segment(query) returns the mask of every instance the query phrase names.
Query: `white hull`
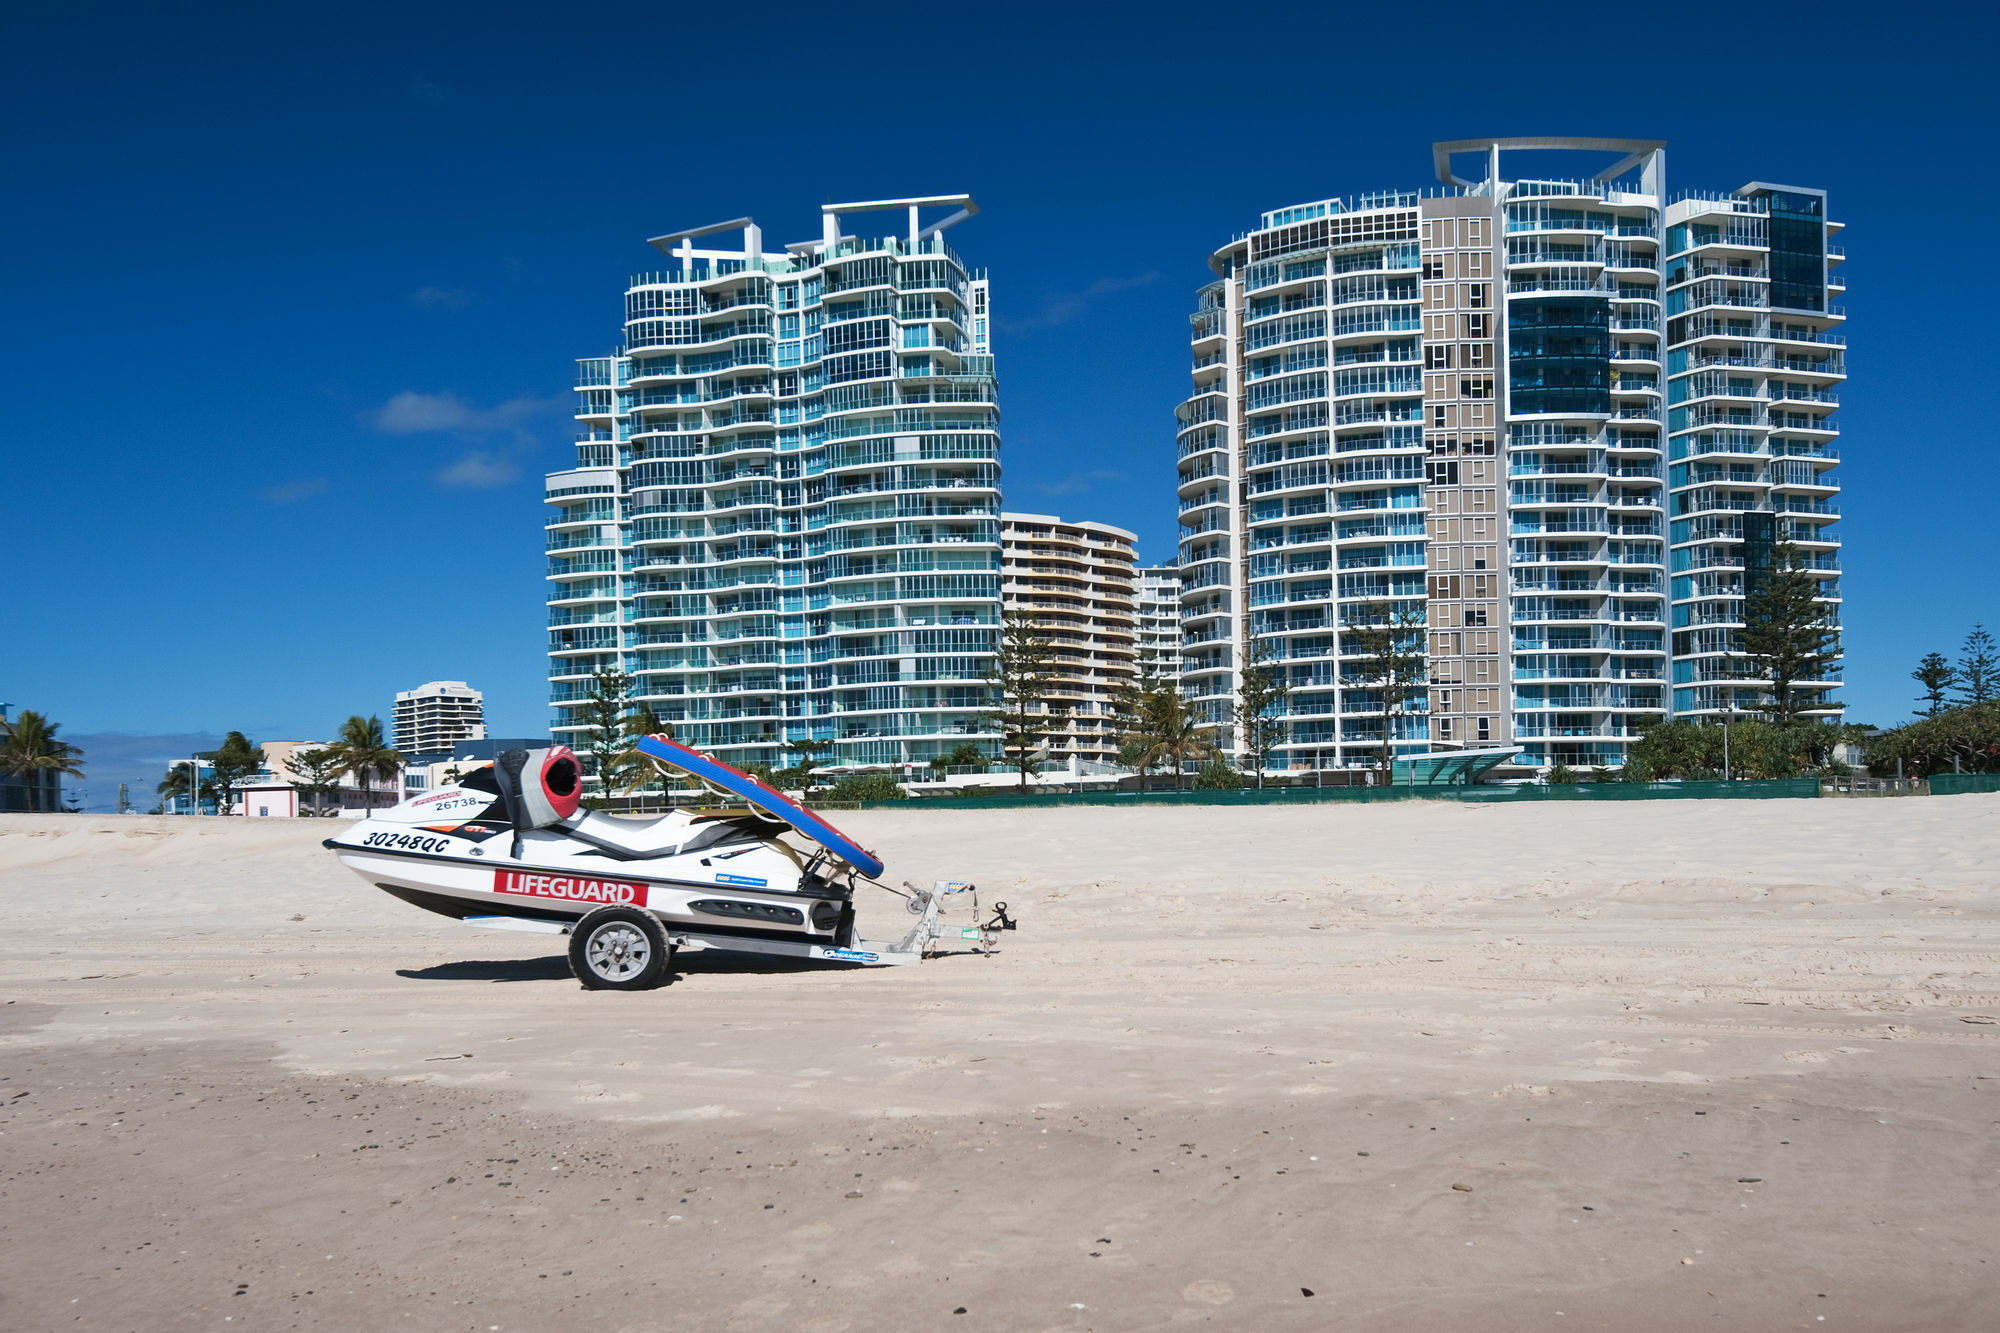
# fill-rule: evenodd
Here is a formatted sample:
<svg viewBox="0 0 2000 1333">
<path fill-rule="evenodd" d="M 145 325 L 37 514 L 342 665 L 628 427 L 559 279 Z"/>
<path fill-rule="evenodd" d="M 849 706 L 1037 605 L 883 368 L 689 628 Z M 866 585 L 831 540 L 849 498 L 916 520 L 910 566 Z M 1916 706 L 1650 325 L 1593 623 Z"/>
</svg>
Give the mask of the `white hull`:
<svg viewBox="0 0 2000 1333">
<path fill-rule="evenodd" d="M 574 921 L 603 906 L 641 907 L 670 927 L 721 937 L 757 938 L 833 946 L 852 926 L 846 888 L 807 874 L 796 852 L 775 838 L 672 816 L 654 825 L 633 825 L 639 838 L 665 843 L 663 855 L 610 855 L 563 826 L 524 833 L 519 858 L 512 856 L 513 832 L 488 825 L 418 824 L 414 820 L 437 817 L 436 806 L 414 810 L 401 806 L 354 825 L 326 842 L 343 864 L 370 883 L 423 909 L 458 918 L 498 916 L 557 922 Z M 695 843 L 703 830 L 728 837 L 677 853 L 674 842 Z M 619 826 L 578 820 L 581 829 L 622 832 Z"/>
</svg>

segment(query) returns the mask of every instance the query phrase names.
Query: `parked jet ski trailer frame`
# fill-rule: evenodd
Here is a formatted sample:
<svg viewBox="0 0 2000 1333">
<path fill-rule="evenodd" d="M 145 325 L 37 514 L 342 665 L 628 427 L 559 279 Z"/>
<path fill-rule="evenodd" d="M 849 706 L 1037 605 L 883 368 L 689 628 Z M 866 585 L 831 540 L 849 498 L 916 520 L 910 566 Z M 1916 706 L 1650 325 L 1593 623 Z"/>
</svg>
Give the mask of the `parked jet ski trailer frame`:
<svg viewBox="0 0 2000 1333">
<path fill-rule="evenodd" d="M 678 770 L 725 798 L 741 799 L 755 815 L 795 830 L 819 844 L 825 853 L 848 867 L 850 888 L 857 872 L 867 882 L 894 893 L 877 879 L 884 869 L 882 862 L 818 815 L 758 778 L 668 737 L 655 735 L 641 738 L 634 747 L 649 758 L 660 771 Z M 915 962 L 928 955 L 943 933 L 938 917 L 946 898 L 968 894 L 975 923 L 980 917 L 976 884 L 939 880 L 927 890 L 902 882 L 908 911 L 921 919 L 893 946 L 863 941 L 857 947 L 880 957 L 849 957 L 838 960 L 888 965 Z M 970 942 L 977 953 L 995 953 L 1000 931 L 1017 929 L 1004 901 L 998 901 L 989 920 L 958 929 L 958 938 Z"/>
<path fill-rule="evenodd" d="M 661 771 L 683 773 L 727 802 L 722 809 L 679 810 L 645 821 L 581 810 L 582 771 L 567 747 L 509 751 L 450 786 L 378 812 L 325 842 L 350 869 L 402 900 L 476 926 L 567 935 L 571 967 L 586 988 L 645 989 L 669 975 L 674 949 L 715 949 L 867 966 L 917 962 L 934 950 L 945 929 L 938 918 L 948 898 L 966 893 L 978 918 L 977 890 L 969 883 L 942 880 L 923 890 L 905 883 L 908 910 L 919 920 L 895 943 L 859 939 L 851 899 L 857 883 L 880 884 L 881 861 L 819 816 L 748 774 L 663 736 L 642 737 L 635 747 Z M 1014 928 L 1001 902 L 990 921 L 958 931 L 981 952 L 992 952 L 1000 930 Z M 805 859 L 779 835 L 798 832 L 819 847 Z"/>
</svg>

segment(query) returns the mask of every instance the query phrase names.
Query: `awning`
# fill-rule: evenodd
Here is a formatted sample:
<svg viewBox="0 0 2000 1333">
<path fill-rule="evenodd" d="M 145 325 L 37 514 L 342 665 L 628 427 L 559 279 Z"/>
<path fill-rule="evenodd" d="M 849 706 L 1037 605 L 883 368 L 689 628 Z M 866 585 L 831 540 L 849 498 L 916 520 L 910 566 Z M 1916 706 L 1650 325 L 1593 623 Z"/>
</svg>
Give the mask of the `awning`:
<svg viewBox="0 0 2000 1333">
<path fill-rule="evenodd" d="M 1471 785 L 1480 781 L 1488 772 L 1522 753 L 1522 747 L 1515 746 L 1479 749 L 1439 751 L 1396 757 L 1392 765 L 1392 785 L 1404 787 Z"/>
</svg>

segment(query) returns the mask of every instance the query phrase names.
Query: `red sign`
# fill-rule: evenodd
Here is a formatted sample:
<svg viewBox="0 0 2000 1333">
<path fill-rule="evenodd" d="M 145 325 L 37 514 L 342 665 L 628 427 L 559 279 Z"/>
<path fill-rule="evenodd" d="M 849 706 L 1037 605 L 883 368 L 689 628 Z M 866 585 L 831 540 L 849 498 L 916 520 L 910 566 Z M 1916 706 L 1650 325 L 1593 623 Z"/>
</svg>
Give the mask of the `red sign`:
<svg viewBox="0 0 2000 1333">
<path fill-rule="evenodd" d="M 647 900 L 647 885 L 640 883 L 554 874 L 498 869 L 494 871 L 493 891 L 497 893 L 561 900 L 594 905 L 626 905 L 645 907 Z"/>
</svg>

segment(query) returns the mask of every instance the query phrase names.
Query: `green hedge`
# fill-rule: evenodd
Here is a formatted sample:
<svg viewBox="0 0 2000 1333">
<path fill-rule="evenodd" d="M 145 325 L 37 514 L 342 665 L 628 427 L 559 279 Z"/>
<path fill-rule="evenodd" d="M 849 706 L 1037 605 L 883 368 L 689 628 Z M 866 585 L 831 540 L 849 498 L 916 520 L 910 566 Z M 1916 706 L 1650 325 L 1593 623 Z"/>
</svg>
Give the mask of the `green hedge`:
<svg viewBox="0 0 2000 1333">
<path fill-rule="evenodd" d="M 1490 803 L 1670 799 L 1735 799 L 1818 798 L 1821 789 L 1816 777 L 1781 780 L 1729 782 L 1585 783 L 1570 785 L 1497 785 L 1409 787 L 1274 788 L 1139 792 L 1129 791 L 950 797 L 927 797 L 914 802 L 871 802 L 859 808 L 1007 809 L 1058 806 L 1210 805 L 1238 806 L 1349 803 L 1419 799 Z"/>
</svg>

